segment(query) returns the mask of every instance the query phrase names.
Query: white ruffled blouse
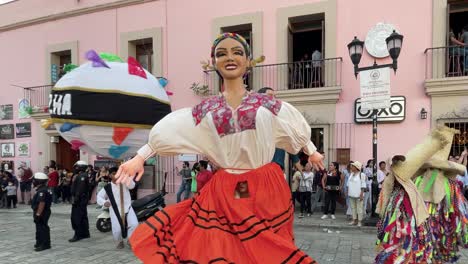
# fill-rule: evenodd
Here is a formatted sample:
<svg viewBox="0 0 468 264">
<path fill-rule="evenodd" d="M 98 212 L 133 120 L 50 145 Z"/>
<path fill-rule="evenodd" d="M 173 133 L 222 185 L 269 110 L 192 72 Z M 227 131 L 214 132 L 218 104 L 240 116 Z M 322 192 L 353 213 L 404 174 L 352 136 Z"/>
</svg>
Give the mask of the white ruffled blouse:
<svg viewBox="0 0 468 264">
<path fill-rule="evenodd" d="M 251 93 L 243 97 L 241 104 L 235 110 L 230 107 L 223 96 L 217 96 L 206 99 L 193 108 L 185 108 L 172 112 L 157 123 L 152 129 L 149 136 L 149 142 L 139 150 L 138 154 L 146 160 L 154 155 L 167 156 L 181 154 L 201 154 L 206 156 L 215 164 L 221 168 L 246 170 L 254 169 L 271 162 L 276 147 L 283 149 L 290 153 L 298 153 L 301 149 L 309 156 L 317 150 L 311 140 L 311 129 L 307 122 L 299 111 L 291 105 L 263 94 Z"/>
</svg>

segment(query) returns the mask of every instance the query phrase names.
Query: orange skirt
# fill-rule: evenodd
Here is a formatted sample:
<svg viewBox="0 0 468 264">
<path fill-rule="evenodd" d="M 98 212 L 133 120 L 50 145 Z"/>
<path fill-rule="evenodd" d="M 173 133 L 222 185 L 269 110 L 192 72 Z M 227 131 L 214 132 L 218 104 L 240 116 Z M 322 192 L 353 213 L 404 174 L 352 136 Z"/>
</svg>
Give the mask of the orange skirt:
<svg viewBox="0 0 468 264">
<path fill-rule="evenodd" d="M 135 255 L 145 263 L 307 263 L 317 263 L 297 248 L 294 243 L 293 224 L 294 217 L 290 190 L 278 165 L 272 163 L 242 174 L 232 174 L 222 170 L 218 171 L 213 177 L 203 188 L 198 197 L 167 207 L 148 219 L 137 228 L 130 239 Z M 234 195 L 237 183 L 247 181 L 250 198 L 235 199 Z"/>
</svg>

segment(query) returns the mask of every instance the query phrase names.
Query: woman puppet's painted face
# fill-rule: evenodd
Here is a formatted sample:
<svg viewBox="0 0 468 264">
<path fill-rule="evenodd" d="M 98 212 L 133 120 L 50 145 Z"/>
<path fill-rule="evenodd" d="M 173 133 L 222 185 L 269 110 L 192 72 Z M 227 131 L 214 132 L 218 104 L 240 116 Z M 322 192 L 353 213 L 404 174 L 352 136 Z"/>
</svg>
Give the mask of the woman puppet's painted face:
<svg viewBox="0 0 468 264">
<path fill-rule="evenodd" d="M 245 51 L 241 43 L 231 38 L 226 38 L 219 43 L 216 47 L 214 55 L 215 57 L 215 67 L 224 79 L 235 79 L 241 77 L 245 74 L 250 63 L 248 59 Z"/>
</svg>

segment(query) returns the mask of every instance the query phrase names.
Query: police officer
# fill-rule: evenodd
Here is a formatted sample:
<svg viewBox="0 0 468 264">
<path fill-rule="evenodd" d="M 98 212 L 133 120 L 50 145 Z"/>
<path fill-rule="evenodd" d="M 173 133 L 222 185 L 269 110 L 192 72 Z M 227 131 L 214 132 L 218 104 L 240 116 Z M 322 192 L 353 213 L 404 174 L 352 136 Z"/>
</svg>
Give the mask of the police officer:
<svg viewBox="0 0 468 264">
<path fill-rule="evenodd" d="M 50 230 L 48 225 L 48 221 L 51 214 L 51 210 L 50 209 L 52 201 L 52 197 L 48 190 L 47 186 L 48 176 L 41 172 L 36 172 L 33 178 L 33 184 L 36 190 L 36 192 L 32 200 L 31 206 L 34 214 L 33 217 L 36 228 L 36 238 L 35 251 L 42 251 L 51 248 L 50 239 Z"/>
<path fill-rule="evenodd" d="M 89 186 L 88 176 L 86 172 L 87 167 L 87 163 L 83 161 L 77 161 L 74 166 L 75 174 L 72 183 L 71 188 L 72 206 L 71 217 L 71 221 L 72 227 L 75 232 L 73 238 L 69 239 L 69 242 L 75 242 L 85 238 L 90 238 L 87 210 Z"/>
</svg>

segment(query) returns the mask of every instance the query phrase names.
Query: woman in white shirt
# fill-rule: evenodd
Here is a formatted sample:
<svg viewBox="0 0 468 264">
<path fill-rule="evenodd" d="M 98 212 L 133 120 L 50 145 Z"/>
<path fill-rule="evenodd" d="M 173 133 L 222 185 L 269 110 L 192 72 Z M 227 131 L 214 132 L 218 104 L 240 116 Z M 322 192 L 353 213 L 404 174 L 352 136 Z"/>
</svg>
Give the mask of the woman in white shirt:
<svg viewBox="0 0 468 264">
<path fill-rule="evenodd" d="M 311 167 L 312 167 L 310 163 L 306 163 L 305 166 L 304 170 L 302 174 L 299 186 L 300 195 L 301 199 L 301 213 L 299 217 L 300 218 L 304 217 L 304 212 L 306 212 L 307 216 L 311 216 L 312 213 L 311 208 L 311 198 L 313 182 L 314 175 L 312 171 L 311 172 Z"/>
<path fill-rule="evenodd" d="M 349 198 L 350 205 L 352 210 L 352 216 L 353 220 L 349 225 L 356 225 L 360 227 L 363 215 L 363 205 L 364 191 L 366 188 L 366 175 L 361 172 L 362 164 L 356 160 L 355 162 L 351 163 L 351 171 L 347 185 L 347 195 Z"/>
</svg>

